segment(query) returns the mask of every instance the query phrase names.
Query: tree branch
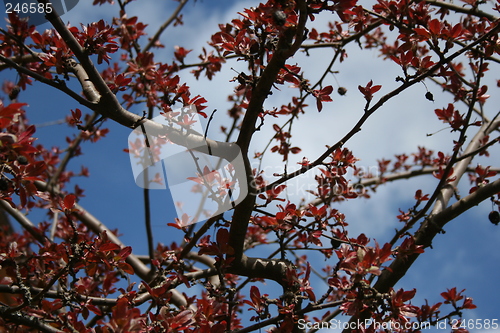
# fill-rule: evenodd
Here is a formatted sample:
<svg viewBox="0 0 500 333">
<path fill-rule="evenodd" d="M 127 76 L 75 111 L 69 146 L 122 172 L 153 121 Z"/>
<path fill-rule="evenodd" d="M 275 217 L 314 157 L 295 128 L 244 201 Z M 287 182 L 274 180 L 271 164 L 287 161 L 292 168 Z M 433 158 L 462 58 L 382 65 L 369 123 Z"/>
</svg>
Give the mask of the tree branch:
<svg viewBox="0 0 500 333">
<path fill-rule="evenodd" d="M 0 207 L 17 221 L 18 221 L 20 225 L 32 235 L 40 244 L 44 244 L 51 241 L 47 237 L 39 233 L 36 228 L 30 220 L 22 213 L 18 210 L 12 207 L 8 202 L 4 200 L 0 200 Z"/>
<path fill-rule="evenodd" d="M 21 73 L 29 76 L 40 82 L 41 82 L 57 89 L 65 93 L 74 99 L 81 104 L 89 108 L 89 109 L 93 109 L 97 106 L 84 98 L 77 93 L 67 87 L 65 84 L 56 82 L 54 80 L 48 79 L 43 76 L 24 67 L 18 64 L 10 59 L 0 55 L 0 60 L 7 66 L 16 70 Z"/>
<path fill-rule="evenodd" d="M 500 192 L 500 178 L 495 181 L 480 188 L 473 193 L 465 197 L 438 213 L 429 217 L 426 223 L 416 232 L 415 243 L 427 247 L 431 245 L 434 238 L 443 228 L 449 222 L 466 211 L 492 196 Z M 381 293 L 385 293 L 403 277 L 416 259 L 421 255 L 416 253 L 406 257 L 399 256 L 393 261 L 389 267 L 382 272 L 374 286 L 377 291 Z"/>
<path fill-rule="evenodd" d="M 433 6 L 450 10 L 454 12 L 462 13 L 480 17 L 482 17 L 486 18 L 491 21 L 495 21 L 499 18 L 491 14 L 481 11 L 476 8 L 472 8 L 468 9 L 464 7 L 456 5 L 452 3 L 442 2 L 444 1 L 430 0 L 425 0 L 425 2 Z"/>
<path fill-rule="evenodd" d="M 359 182 L 352 184 L 357 186 L 366 187 L 385 184 L 389 182 L 392 182 L 403 179 L 409 179 L 420 176 L 424 175 L 428 175 L 434 173 L 440 169 L 437 167 L 429 167 L 427 168 L 423 168 L 402 172 L 397 172 L 375 177 L 363 179 Z M 315 199 L 305 204 L 298 209 L 303 210 L 312 205 L 317 206 L 322 204 L 326 201 L 322 199 Z M 469 172 L 475 172 L 475 168 L 468 167 L 466 171 Z M 491 171 L 495 171 L 500 173 L 500 168 L 490 168 Z M 326 198 L 327 201 L 335 196 L 333 195 Z M 476 154 L 481 150 L 475 152 Z M 461 160 L 462 158 L 457 159 Z"/>
<path fill-rule="evenodd" d="M 41 332 L 52 333 L 63 333 L 63 331 L 57 329 L 44 322 L 43 320 L 34 316 L 19 313 L 19 312 L 10 313 L 8 307 L 0 305 L 0 316 L 4 319 L 20 325 L 31 327 L 37 329 Z"/>
<path fill-rule="evenodd" d="M 148 44 L 146 46 L 141 52 L 142 53 L 149 51 L 150 48 L 154 46 L 154 45 L 159 39 L 161 35 L 164 31 L 177 17 L 185 5 L 189 0 L 181 0 L 175 11 L 172 14 L 159 28 L 155 34 L 150 40 Z"/>
<path fill-rule="evenodd" d="M 114 233 L 95 217 L 78 204 L 75 204 L 75 208 L 79 211 L 74 213 L 75 217 L 83 223 L 95 233 L 99 234 L 106 232 L 108 239 L 122 248 L 125 246 Z M 150 275 L 151 270 L 138 258 L 134 254 L 130 254 L 125 261 L 132 266 L 135 273 L 143 280 L 147 281 L 151 278 Z M 172 290 L 172 303 L 179 307 L 188 305 L 183 295 L 179 292 L 175 290 Z M 54 195 L 58 196 L 61 194 L 54 189 L 48 189 L 46 184 L 40 181 L 35 181 L 35 184 L 40 191 L 49 191 Z"/>
<path fill-rule="evenodd" d="M 41 53 L 36 53 L 32 54 L 27 54 L 20 56 L 16 57 L 6 58 L 3 55 L 1 59 L 3 63 L 0 63 L 0 71 L 11 68 L 13 63 L 20 65 L 24 65 L 25 63 L 38 62 L 40 61 L 40 58 L 37 56 Z M 7 63 L 4 59 L 8 59 L 12 62 Z"/>
<path fill-rule="evenodd" d="M 234 250 L 234 266 L 232 269 L 234 273 L 245 275 L 249 274 L 252 267 L 248 265 L 250 261 L 243 255 L 243 248 L 249 220 L 255 204 L 255 190 L 252 172 L 248 158 L 248 149 L 252 137 L 256 129 L 255 125 L 258 118 L 263 109 L 263 105 L 269 94 L 280 70 L 284 67 L 286 60 L 294 54 L 303 42 L 303 38 L 305 26 L 307 19 L 307 7 L 304 1 L 300 0 L 298 3 L 300 13 L 299 16 L 299 22 L 296 28 L 288 28 L 288 30 L 284 31 L 278 42 L 277 48 L 254 89 L 252 91 L 252 96 L 243 120 L 237 142 L 242 152 L 247 172 L 247 182 L 249 185 L 249 193 L 245 199 L 235 208 L 230 230 L 230 239 L 229 244 Z"/>
<path fill-rule="evenodd" d="M 331 153 L 340 148 L 353 136 L 360 131 L 362 126 L 371 115 L 384 104 L 389 100 L 408 88 L 413 85 L 420 82 L 434 73 L 443 65 L 449 63 L 454 59 L 460 55 L 474 47 L 476 45 L 484 41 L 495 33 L 500 27 L 500 26 L 497 26 L 470 44 L 438 62 L 427 71 L 420 74 L 412 79 L 405 82 L 400 86 L 380 98 L 377 103 L 368 109 L 349 132 L 340 140 L 335 144 L 329 148 L 319 157 L 313 162 L 292 173 L 286 175 L 266 186 L 259 189 L 257 193 L 261 193 L 271 189 L 291 179 L 303 174 L 312 169 L 322 164 L 323 162 Z"/>
<path fill-rule="evenodd" d="M 75 152 L 80 145 L 83 139 L 83 132 L 80 131 L 77 137 L 70 143 L 69 147 L 65 150 L 66 152 L 65 156 L 62 159 L 57 169 L 50 179 L 47 183 L 48 187 L 52 187 L 56 184 L 59 179 L 60 175 L 63 173 L 72 157 L 74 157 Z M 91 126 L 97 118 L 97 114 L 95 111 L 92 116 L 87 120 L 85 127 Z"/>
<path fill-rule="evenodd" d="M 473 156 L 470 156 L 457 162 L 452 158 L 448 166 L 451 168 L 451 164 L 453 164 L 454 174 L 448 177 L 446 170 L 440 184 L 436 187 L 437 191 L 433 195 L 436 199 L 431 215 L 427 217 L 416 232 L 414 237 L 416 246 L 421 245 L 425 248 L 431 246 L 432 241 L 437 234 L 442 231 L 444 225 L 465 211 L 494 195 L 500 191 L 500 179 L 481 188 L 447 208 L 446 207 L 458 184 L 462 176 L 466 171 L 471 161 Z M 385 293 L 401 279 L 419 256 L 419 252 L 406 256 L 397 256 L 390 266 L 384 270 L 377 280 L 373 288 L 380 293 Z M 471 152 L 476 151 L 479 146 L 481 139 L 495 129 L 500 123 L 500 118 L 492 123 L 486 122 L 478 129 L 476 134 L 468 145 L 463 154 L 466 155 Z M 428 209 L 426 205 L 408 224 L 410 227 L 419 220 Z M 370 314 L 368 310 L 358 315 L 351 317 L 350 322 L 366 319 Z M 455 180 L 448 183 L 441 182 L 451 177 L 456 177 Z M 465 136 L 465 127 L 461 134 L 461 137 L 458 142 Z M 472 103 L 469 110 L 469 116 L 472 112 Z M 397 237 L 394 237 L 391 243 L 395 241 Z M 458 153 L 457 149 L 454 156 Z"/>
</svg>

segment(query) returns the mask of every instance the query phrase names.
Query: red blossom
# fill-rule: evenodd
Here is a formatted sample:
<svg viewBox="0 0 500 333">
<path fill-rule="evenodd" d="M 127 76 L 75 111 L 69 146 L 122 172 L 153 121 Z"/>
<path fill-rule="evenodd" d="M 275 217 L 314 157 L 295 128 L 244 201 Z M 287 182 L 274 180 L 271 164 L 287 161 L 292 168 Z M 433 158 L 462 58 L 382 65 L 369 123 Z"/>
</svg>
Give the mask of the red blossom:
<svg viewBox="0 0 500 333">
<path fill-rule="evenodd" d="M 319 90 L 313 90 L 313 94 L 316 98 L 317 108 L 319 112 L 321 112 L 323 107 L 322 102 L 329 102 L 333 101 L 330 96 L 330 95 L 333 91 L 333 87 L 331 86 L 327 86 Z"/>
<path fill-rule="evenodd" d="M 373 96 L 374 93 L 378 92 L 381 88 L 382 87 L 381 85 L 377 85 L 373 86 L 373 82 L 371 79 L 365 87 L 362 87 L 360 84 L 358 87 L 359 91 L 363 94 L 364 98 L 369 102 L 372 100 Z"/>
</svg>

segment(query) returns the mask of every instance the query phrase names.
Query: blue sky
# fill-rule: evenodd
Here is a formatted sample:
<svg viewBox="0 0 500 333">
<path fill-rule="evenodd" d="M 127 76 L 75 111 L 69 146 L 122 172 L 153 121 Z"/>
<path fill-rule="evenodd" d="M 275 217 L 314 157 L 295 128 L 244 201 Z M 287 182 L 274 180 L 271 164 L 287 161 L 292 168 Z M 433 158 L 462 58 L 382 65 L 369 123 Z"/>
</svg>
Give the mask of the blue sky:
<svg viewBox="0 0 500 333">
<path fill-rule="evenodd" d="M 487 221 L 491 203 L 487 201 L 445 226 L 446 233 L 436 237 L 433 248 L 426 251 L 397 286 L 407 289 L 418 288 L 413 304 L 420 305 L 427 299 L 434 303 L 442 300 L 439 294 L 449 288 L 466 289 L 466 295 L 473 297 L 478 309 L 464 312 L 466 319 L 500 319 L 497 302 L 500 297 L 500 289 L 494 281 L 500 273 L 500 253 L 497 245 L 500 241 L 500 229 Z M 142 190 L 135 185 L 128 155 L 122 151 L 127 145 L 129 130 L 106 121 L 111 131 L 103 141 L 96 144 L 84 143 L 82 157 L 72 160 L 69 167 L 78 171 L 82 163 L 90 168 L 91 178 L 78 180 L 78 184 L 87 191 L 80 204 L 111 228 L 119 228 L 124 243 L 133 246 L 136 253 L 147 254 L 146 237 L 143 222 Z M 394 154 L 415 152 L 420 144 L 434 150 L 450 151 L 451 141 L 456 135 L 444 130 L 431 136 L 425 134 L 440 131 L 444 126 L 434 115 L 434 109 L 445 107 L 451 98 L 430 82 L 426 85 L 433 93 L 436 101 L 432 103 L 423 98 L 427 89 L 421 84 L 390 101 L 367 122 L 362 131 L 346 144 L 365 168 L 375 167 L 377 158 L 391 158 Z M 333 95 L 334 101 L 324 105 L 324 110 L 319 114 L 314 107 L 293 127 L 297 134 L 293 142 L 304 150 L 290 162 L 290 168 L 305 155 L 312 161 L 323 152 L 325 144 L 332 145 L 346 133 L 363 112 L 364 100 L 357 90 L 357 85 L 364 85 L 370 80 L 383 85 L 380 96 L 397 85 L 393 78 L 400 74 L 396 65 L 383 61 L 371 50 L 361 52 L 355 44 L 347 48 L 349 56 L 347 60 L 333 69 L 340 72 L 326 82 L 336 87 L 340 84 L 349 90 L 346 96 Z M 362 232 L 382 244 L 390 239 L 398 225 L 396 217 L 399 208 L 405 210 L 413 205 L 413 194 L 419 187 L 428 194 L 436 183 L 434 177 L 423 177 L 380 187 L 370 200 L 354 200 L 339 205 L 338 209 L 346 214 L 350 235 L 355 236 Z M 184 27 L 169 27 L 162 41 L 166 47 L 155 58 L 170 61 L 175 44 L 193 50 L 186 62 L 194 61 L 211 34 L 218 30 L 217 25 L 237 17 L 236 12 L 258 3 L 258 1 L 200 0 L 187 3 L 184 12 Z M 35 88 L 21 93 L 20 100 L 29 103 L 28 116 L 32 123 L 41 124 L 62 119 L 73 109 L 81 106 L 59 92 L 35 83 Z M 209 110 L 219 109 L 211 130 L 212 139 L 220 138 L 215 130 L 225 121 L 226 98 L 232 88 L 230 81 L 236 74 L 228 68 L 241 68 L 242 64 L 234 61 L 212 81 L 204 79 L 196 80 L 188 75 L 181 76 L 191 87 L 193 95 L 200 94 L 208 100 Z M 173 221 L 175 214 L 168 191 L 152 191 L 154 238 L 168 245 L 172 239 L 180 241 L 181 233 L 165 224 Z M 152 28 L 167 18 L 177 3 L 173 1 L 160 2 L 151 0 L 131 4 L 129 16 L 136 15 Z M 82 2 L 62 18 L 75 25 L 102 19 L 110 21 L 112 6 L 91 7 L 88 0 Z M 322 73 L 320 65 L 331 58 L 332 50 L 311 51 L 311 59 L 300 53 L 288 63 L 298 62 L 312 81 Z M 39 127 L 36 135 L 45 146 L 60 145 L 65 136 L 75 134 L 65 124 Z M 272 136 L 272 121 L 268 121 L 253 143 L 252 149 L 256 150 L 266 144 Z M 484 111 L 491 117 L 498 111 L 499 96 L 497 87 L 491 82 L 489 93 L 491 97 Z M 286 103 L 292 92 L 284 88 L 272 95 L 266 103 L 268 108 Z M 295 183 L 289 184 L 289 198 L 297 200 L 301 194 L 294 190 L 312 181 L 313 175 L 307 174 Z M 485 165 L 500 166 L 499 146 L 488 149 L 493 158 L 481 161 Z M 281 158 L 267 154 L 264 164 L 272 169 L 281 166 Z M 319 28 L 325 24 L 331 17 L 321 16 L 313 25 Z M 14 76 L 14 72 L 0 72 L 0 81 Z M 468 180 L 464 179 L 462 190 L 463 196 L 467 193 Z M 264 247 L 255 254 L 267 253 Z"/>
</svg>

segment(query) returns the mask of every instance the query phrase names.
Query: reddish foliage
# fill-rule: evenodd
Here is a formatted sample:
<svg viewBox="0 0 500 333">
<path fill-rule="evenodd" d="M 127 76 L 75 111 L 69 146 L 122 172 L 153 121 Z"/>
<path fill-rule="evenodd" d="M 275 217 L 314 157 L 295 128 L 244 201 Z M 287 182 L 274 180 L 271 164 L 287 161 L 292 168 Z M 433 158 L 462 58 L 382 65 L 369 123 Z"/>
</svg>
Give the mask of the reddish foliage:
<svg viewBox="0 0 500 333">
<path fill-rule="evenodd" d="M 15 82 L 5 82 L 2 90 L 11 102 L 0 101 L 0 198 L 22 228 L 12 228 L 10 221 L 0 226 L 0 331 L 161 332 L 229 332 L 244 328 L 255 331 L 270 325 L 270 332 L 292 332 L 301 320 L 327 321 L 332 313 L 344 313 L 354 320 L 370 319 L 378 323 L 435 323 L 442 318 L 462 321 L 462 310 L 476 308 L 471 298 L 454 287 L 441 294 L 445 301 L 418 306 L 412 303 L 418 290 L 394 289 L 395 283 L 428 248 L 456 212 L 442 218 L 443 209 L 454 209 L 452 195 L 459 201 L 459 179 L 468 171 L 470 183 L 462 194 L 461 206 L 488 199 L 483 188 L 492 189 L 498 172 L 491 165 L 469 164 L 472 156 L 490 157 L 489 148 L 499 142 L 489 136 L 498 122 L 488 120 L 484 111 L 490 99 L 487 75 L 498 72 L 494 66 L 499 53 L 498 19 L 488 12 L 500 11 L 499 3 L 484 11 L 489 2 L 464 1 L 464 6 L 443 2 L 377 0 L 371 8 L 355 0 L 316 1 L 270 0 L 255 7 L 242 9 L 232 21 L 220 24 L 207 45 L 195 51 L 176 45 L 167 61 L 155 52 L 168 37 L 148 36 L 147 25 L 128 12 L 130 0 L 117 3 L 116 17 L 84 25 L 63 25 L 48 13 L 54 28 L 43 31 L 10 13 L 6 27 L 0 30 L 0 70 L 15 69 Z M 197 94 L 187 84 L 186 75 L 212 80 L 217 73 L 228 70 L 233 60 L 244 64 L 229 95 L 228 122 L 220 127 L 228 142 L 236 140 L 248 170 L 239 182 L 246 181 L 250 192 L 233 210 L 209 219 L 204 227 L 192 227 L 192 218 L 186 213 L 165 223 L 184 238 L 179 244 L 149 244 L 149 257 L 143 259 L 119 241 L 117 235 L 78 204 L 86 192 L 76 184 L 77 176 L 90 176 L 89 168 L 70 169 L 68 161 L 83 154 L 81 141 L 98 144 L 110 133 L 101 120 L 105 119 L 132 129 L 145 124 L 147 116 L 126 110 L 149 110 L 178 125 L 180 138 L 195 137 L 198 143 L 206 141 L 211 157 L 229 158 L 220 154 L 228 145 L 225 141 L 206 140 L 206 133 L 194 133 L 195 118 L 172 110 L 193 104 L 201 117 L 209 118 L 204 111 L 217 97 Z M 391 158 L 379 157 L 375 170 L 364 170 L 348 145 L 369 118 L 389 100 L 430 78 L 451 96 L 449 103 L 431 109 L 455 136 L 450 142 L 449 153 L 418 146 L 415 153 L 400 153 Z M 369 77 L 356 84 L 366 103 L 357 122 L 347 126 L 334 119 L 326 124 L 338 138 L 317 157 L 298 154 L 312 154 L 301 145 L 308 133 L 297 133 L 295 123 L 314 114 L 308 104 L 321 113 L 324 102 L 333 102 L 334 90 L 344 97 L 347 90 L 329 76 L 346 62 L 352 41 L 364 49 L 373 49 L 396 68 L 395 87 L 375 85 Z M 380 243 L 363 233 L 353 237 L 339 201 L 369 199 L 383 183 L 429 174 L 435 188 L 410 188 L 405 207 L 394 211 L 395 236 Z M 27 104 L 20 102 L 36 80 L 58 89 L 83 106 L 67 110 L 66 121 L 75 134 L 66 138 L 66 147 L 48 148 L 36 142 L 38 134 L 26 117 Z M 196 194 L 208 189 L 213 199 L 224 198 L 236 185 L 215 168 L 203 166 L 190 178 Z M 137 139 L 124 151 L 139 159 L 148 148 L 157 163 L 163 146 L 176 140 L 175 136 L 160 135 L 145 142 Z M 324 73 L 312 76 L 296 54 L 329 47 L 333 57 L 324 63 Z M 309 198 L 296 202 L 289 181 L 306 173 L 315 168 L 313 185 L 305 190 Z M 250 154 L 263 164 L 268 153 L 277 154 L 284 164 L 279 171 L 268 173 L 265 166 L 254 167 Z M 292 92 L 272 108 L 269 97 L 282 89 Z M 326 27 L 309 25 L 321 15 L 332 20 Z M 47 221 L 30 221 L 32 210 L 45 212 Z M 166 22 L 181 26 L 184 19 L 180 13 Z M 489 193 L 493 206 L 500 206 L 500 193 Z M 280 286 L 278 290 L 261 286 L 260 282 L 270 280 Z M 258 131 L 268 144 L 254 147 Z M 166 185 L 160 173 L 152 175 L 152 182 Z M 488 215 L 492 223 L 498 224 L 498 208 Z M 253 312 L 248 322 L 242 320 L 247 305 Z M 93 0 L 93 5 L 113 5 L 111 0 Z M 434 101 L 434 94 L 426 87 L 425 102 Z M 375 332 L 373 327 L 358 327 L 361 332 Z M 313 118 L 311 133 L 321 124 Z M 190 64 L 192 51 L 200 62 Z M 395 137 L 408 125 L 393 130 Z M 84 107 L 96 112 L 100 117 L 91 116 Z"/>
</svg>

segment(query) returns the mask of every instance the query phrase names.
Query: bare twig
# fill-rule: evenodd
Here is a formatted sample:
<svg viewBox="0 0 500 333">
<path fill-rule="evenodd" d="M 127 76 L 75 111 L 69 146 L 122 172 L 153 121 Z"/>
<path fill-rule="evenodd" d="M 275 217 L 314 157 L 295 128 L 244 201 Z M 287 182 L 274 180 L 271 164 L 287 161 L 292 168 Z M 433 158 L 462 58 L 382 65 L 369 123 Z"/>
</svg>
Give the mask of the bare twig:
<svg viewBox="0 0 500 333">
<path fill-rule="evenodd" d="M 170 24 L 176 19 L 183 8 L 188 1 L 189 0 L 181 0 L 175 11 L 172 14 L 159 28 L 155 34 L 141 52 L 143 53 L 149 51 L 155 44 L 159 39 L 161 35 Z"/>
</svg>

